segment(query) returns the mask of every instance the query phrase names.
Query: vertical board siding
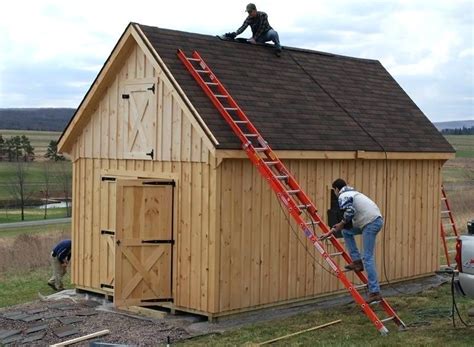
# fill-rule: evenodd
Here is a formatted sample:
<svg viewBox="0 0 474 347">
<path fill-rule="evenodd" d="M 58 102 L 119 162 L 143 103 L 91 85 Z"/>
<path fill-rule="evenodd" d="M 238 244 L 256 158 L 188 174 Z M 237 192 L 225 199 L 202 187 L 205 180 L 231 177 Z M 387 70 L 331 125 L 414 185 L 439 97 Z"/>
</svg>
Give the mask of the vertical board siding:
<svg viewBox="0 0 474 347">
<path fill-rule="evenodd" d="M 90 115 L 90 119 L 79 134 L 75 147 L 72 151 L 76 157 L 87 158 L 126 159 L 128 154 L 127 149 L 127 127 L 134 127 L 128 123 L 125 104 L 122 96 L 130 85 L 140 85 L 140 83 L 155 83 L 156 108 L 155 117 L 153 121 L 156 139 L 154 147 L 156 161 L 178 161 L 209 162 L 209 151 L 203 140 L 201 131 L 192 125 L 193 116 L 188 108 L 183 105 L 171 83 L 161 70 L 157 71 L 140 48 L 135 46 L 114 77 Z"/>
<path fill-rule="evenodd" d="M 175 286 L 174 303 L 178 306 L 210 313 L 213 308 L 209 304 L 209 294 L 215 285 L 214 278 L 216 272 L 213 268 L 216 260 L 209 255 L 214 251 L 215 243 L 210 242 L 211 222 L 214 216 L 210 207 L 214 205 L 210 203 L 215 197 L 215 193 L 211 194 L 212 169 L 208 163 L 186 163 L 154 162 L 152 167 L 149 161 L 131 160 L 78 159 L 73 165 L 74 196 L 72 234 L 74 249 L 72 257 L 73 271 L 72 280 L 75 285 L 93 290 L 103 292 L 107 290 L 100 288 L 102 284 L 113 285 L 114 259 L 113 236 L 101 235 L 101 230 L 115 231 L 116 203 L 115 181 L 101 181 L 101 171 L 109 169 L 122 171 L 123 176 L 137 177 L 144 172 L 151 177 L 160 177 L 163 173 L 177 175 L 176 193 L 174 199 L 177 199 L 176 225 L 173 231 L 175 240 L 175 260 L 173 280 Z M 133 171 L 136 167 L 140 168 L 139 172 Z"/>
<path fill-rule="evenodd" d="M 328 266 L 309 243 L 294 222 L 288 223 L 286 210 L 283 212 L 274 194 L 249 162 L 236 159 L 223 160 L 216 173 L 220 178 L 218 202 L 219 210 L 218 230 L 220 234 L 220 253 L 216 263 L 219 274 L 219 311 L 222 312 L 284 301 L 310 297 L 343 289 L 338 280 L 325 270 Z M 442 161 L 382 160 L 287 160 L 286 165 L 316 204 L 320 214 L 325 221 L 330 202 L 330 185 L 334 179 L 341 177 L 374 200 L 380 208 L 385 219 L 385 225 L 377 239 L 376 259 L 378 275 L 381 282 L 402 280 L 431 273 L 438 267 L 438 239 L 440 171 Z M 359 247 L 361 241 L 357 236 Z"/>
</svg>

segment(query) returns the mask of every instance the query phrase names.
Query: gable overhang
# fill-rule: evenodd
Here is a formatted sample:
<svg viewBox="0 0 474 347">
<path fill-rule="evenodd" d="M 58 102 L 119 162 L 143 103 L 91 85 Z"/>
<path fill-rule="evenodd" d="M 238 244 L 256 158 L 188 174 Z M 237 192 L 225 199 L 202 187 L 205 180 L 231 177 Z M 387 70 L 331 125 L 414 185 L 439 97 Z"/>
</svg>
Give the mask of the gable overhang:
<svg viewBox="0 0 474 347">
<path fill-rule="evenodd" d="M 92 113 L 104 93 L 113 81 L 121 66 L 121 62 L 126 58 L 135 45 L 139 46 L 150 61 L 155 69 L 163 71 L 166 77 L 171 83 L 179 96 L 179 98 L 190 111 L 193 116 L 190 120 L 192 124 L 202 137 L 204 143 L 209 150 L 214 154 L 217 146 L 219 143 L 201 117 L 160 57 L 136 23 L 130 23 L 123 33 L 86 94 L 80 104 L 76 111 L 58 140 L 58 151 L 61 153 L 70 153 L 75 140 L 89 120 L 88 116 Z"/>
</svg>

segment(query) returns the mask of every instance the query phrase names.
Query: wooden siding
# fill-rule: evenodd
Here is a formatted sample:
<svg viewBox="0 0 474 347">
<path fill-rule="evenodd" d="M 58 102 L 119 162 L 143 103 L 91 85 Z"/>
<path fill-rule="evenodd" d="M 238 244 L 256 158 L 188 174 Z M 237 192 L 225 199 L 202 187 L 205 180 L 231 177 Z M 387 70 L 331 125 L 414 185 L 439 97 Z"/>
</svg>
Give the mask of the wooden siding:
<svg viewBox="0 0 474 347">
<path fill-rule="evenodd" d="M 128 138 L 130 132 L 135 126 L 128 121 L 128 103 L 130 99 L 122 99 L 122 94 L 126 94 L 144 84 L 151 86 L 155 83 L 154 100 L 155 104 L 149 109 L 156 109 L 153 119 L 146 118 L 146 123 L 143 128 L 146 133 L 153 131 L 155 137 L 148 135 L 150 142 L 154 147 L 154 159 L 161 161 L 179 161 L 208 162 L 210 143 L 194 119 L 190 111 L 185 105 L 172 85 L 161 69 L 151 62 L 143 51 L 138 45 L 134 45 L 118 72 L 109 85 L 89 116 L 89 120 L 77 137 L 71 152 L 73 160 L 80 158 L 92 158 L 125 159 L 131 158 Z M 145 159 L 147 150 L 143 150 L 143 156 L 139 159 Z M 135 152 L 134 157 L 140 157 Z"/>
<path fill-rule="evenodd" d="M 116 189 L 115 181 L 102 181 L 101 176 L 121 178 L 151 178 L 174 179 L 176 183 L 176 209 L 174 237 L 175 241 L 173 267 L 173 295 L 176 305 L 204 312 L 215 312 L 216 308 L 211 293 L 215 293 L 215 264 L 212 257 L 215 235 L 211 234 L 215 227 L 215 200 L 215 196 L 210 187 L 215 179 L 215 170 L 207 163 L 179 163 L 132 160 L 80 159 L 73 163 L 74 181 L 74 195 L 72 237 L 73 242 L 72 267 L 72 282 L 79 287 L 100 292 L 107 292 L 107 288 L 101 288 L 101 283 L 112 284 L 114 256 L 107 235 L 100 234 L 103 229 L 115 231 Z"/>
<path fill-rule="evenodd" d="M 273 303 L 306 298 L 343 289 L 338 280 L 320 266 L 329 267 L 307 241 L 303 233 L 291 222 L 294 232 L 288 225 L 284 212 L 274 194 L 248 160 L 228 159 L 222 162 L 217 172 L 219 217 L 218 222 L 219 252 L 216 264 L 218 271 L 219 312 L 223 312 Z M 289 160 L 285 163 L 318 207 L 321 216 L 326 220 L 330 201 L 330 185 L 334 179 L 341 177 L 374 200 L 382 210 L 386 225 L 377 238 L 376 261 L 380 282 L 386 282 L 386 275 L 391 282 L 429 274 L 439 268 L 439 245 L 440 171 L 443 161 L 383 160 Z M 384 261 L 387 273 L 384 275 Z"/>
</svg>

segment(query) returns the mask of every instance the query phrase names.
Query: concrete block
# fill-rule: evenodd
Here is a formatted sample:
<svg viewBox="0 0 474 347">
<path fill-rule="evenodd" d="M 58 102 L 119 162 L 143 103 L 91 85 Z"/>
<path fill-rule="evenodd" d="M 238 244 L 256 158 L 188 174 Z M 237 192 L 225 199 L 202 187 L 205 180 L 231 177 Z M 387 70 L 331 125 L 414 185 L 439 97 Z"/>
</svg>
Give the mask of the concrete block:
<svg viewBox="0 0 474 347">
<path fill-rule="evenodd" d="M 16 342 L 24 338 L 23 337 L 21 334 L 17 334 L 19 335 L 14 335 L 6 338 L 0 341 L 1 344 L 6 344 L 4 345 L 11 343 Z"/>
<path fill-rule="evenodd" d="M 21 333 L 21 330 L 6 330 L 2 329 L 1 331 L 0 329 L 0 340 L 4 339 L 11 336 Z"/>
<path fill-rule="evenodd" d="M 66 325 L 74 323 L 81 322 L 85 319 L 81 317 L 72 316 L 68 316 L 70 317 L 61 317 L 57 319 L 61 322 L 61 323 Z"/>
<path fill-rule="evenodd" d="M 40 323 L 36 323 L 30 326 L 29 327 L 29 328 L 25 330 L 25 333 L 28 334 L 36 332 L 47 329 L 48 327 L 48 323 L 44 322 L 38 322 Z"/>
<path fill-rule="evenodd" d="M 25 322 L 30 322 L 42 319 L 44 316 L 44 314 L 40 313 L 39 314 L 29 315 L 21 320 Z"/>
<path fill-rule="evenodd" d="M 49 309 L 47 308 L 39 308 L 37 309 L 33 309 L 26 312 L 29 314 L 35 314 L 47 311 Z"/>
</svg>

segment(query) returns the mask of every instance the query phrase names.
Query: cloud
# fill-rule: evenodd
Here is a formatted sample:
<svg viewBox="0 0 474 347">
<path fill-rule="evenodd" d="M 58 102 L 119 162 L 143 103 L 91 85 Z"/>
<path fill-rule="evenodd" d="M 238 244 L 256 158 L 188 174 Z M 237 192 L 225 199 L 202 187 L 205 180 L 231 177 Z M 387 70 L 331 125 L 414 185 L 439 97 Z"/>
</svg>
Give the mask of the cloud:
<svg viewBox="0 0 474 347">
<path fill-rule="evenodd" d="M 417 0 L 379 1 L 360 0 L 278 1 L 263 0 L 257 2 L 257 7 L 269 14 L 270 23 L 279 33 L 283 44 L 346 55 L 379 60 L 428 116 L 435 121 L 459 117 L 474 118 L 473 103 L 473 66 L 474 46 L 473 33 L 474 1 Z M 77 106 L 110 53 L 123 30 L 130 21 L 167 28 L 211 34 L 221 33 L 237 29 L 245 18 L 244 10 L 246 2 L 226 2 L 219 0 L 206 0 L 198 2 L 136 0 L 132 3 L 124 0 L 107 1 L 87 0 L 78 1 L 48 0 L 36 1 L 16 0 L 2 5 L 0 16 L 0 107 L 49 106 Z M 250 35 L 248 30 L 243 36 Z"/>
</svg>

